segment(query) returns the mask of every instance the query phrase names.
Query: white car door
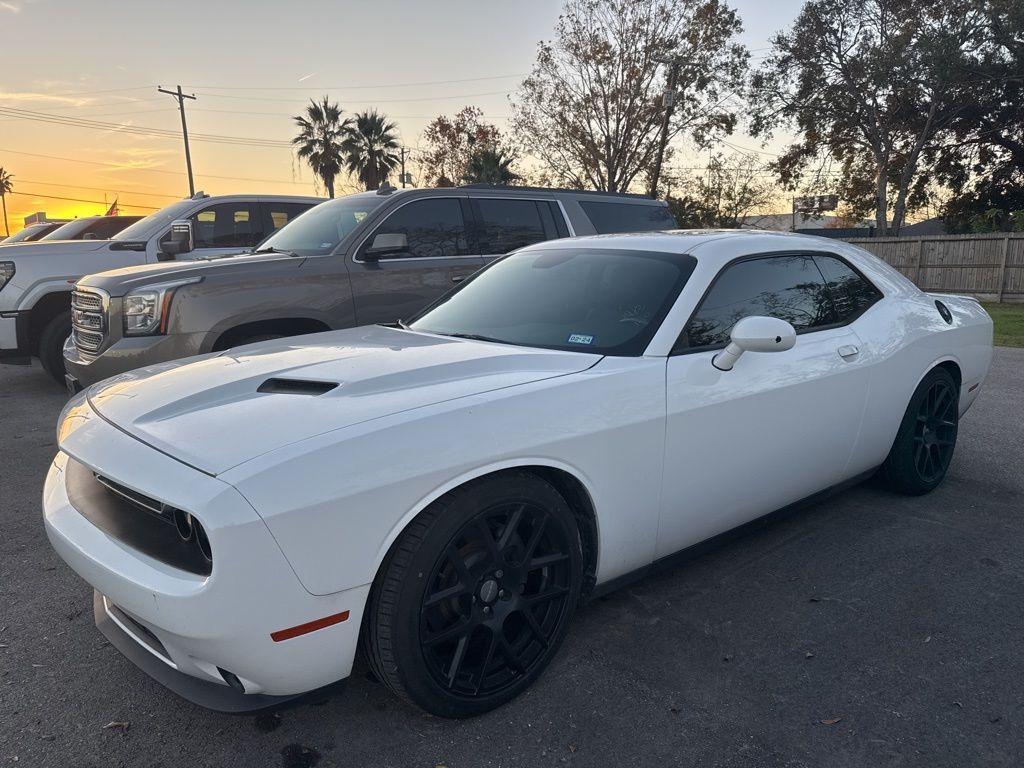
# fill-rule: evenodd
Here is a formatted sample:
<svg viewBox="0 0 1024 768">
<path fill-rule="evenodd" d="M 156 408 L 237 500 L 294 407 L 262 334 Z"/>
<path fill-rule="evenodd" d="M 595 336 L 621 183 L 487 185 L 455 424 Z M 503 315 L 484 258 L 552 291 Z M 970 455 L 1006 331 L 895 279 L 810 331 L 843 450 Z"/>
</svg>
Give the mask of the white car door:
<svg viewBox="0 0 1024 768">
<path fill-rule="evenodd" d="M 660 558 L 843 481 L 858 434 L 869 389 L 869 368 L 859 350 L 862 343 L 849 323 L 854 314 L 848 310 L 840 318 L 838 305 L 811 254 L 780 254 L 735 260 L 722 269 L 688 321 L 667 367 L 667 421 L 661 521 L 656 554 Z M 728 332 L 739 318 L 757 315 L 778 317 L 791 323 L 799 333 L 795 347 L 787 351 L 743 354 L 731 371 L 718 371 L 711 360 L 728 340 Z"/>
</svg>

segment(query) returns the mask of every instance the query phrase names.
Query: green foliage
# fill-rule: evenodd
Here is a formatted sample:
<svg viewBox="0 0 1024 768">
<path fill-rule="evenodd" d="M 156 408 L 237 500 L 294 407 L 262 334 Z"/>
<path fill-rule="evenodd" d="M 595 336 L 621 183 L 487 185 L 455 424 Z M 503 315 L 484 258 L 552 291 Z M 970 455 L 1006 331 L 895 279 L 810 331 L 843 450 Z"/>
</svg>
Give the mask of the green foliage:
<svg viewBox="0 0 1024 768">
<path fill-rule="evenodd" d="M 504 185 L 510 184 L 522 178 L 511 169 L 515 159 L 506 150 L 494 145 L 475 148 L 467 165 L 466 172 L 462 178 L 465 183 L 482 183 Z"/>
<path fill-rule="evenodd" d="M 685 179 L 683 186 L 689 191 L 681 197 L 668 196 L 668 204 L 680 228 L 738 228 L 751 216 L 771 205 L 776 196 L 776 187 L 769 178 L 765 177 L 759 158 L 755 155 L 736 152 L 729 156 L 715 155 L 710 161 L 706 172 L 698 176 Z"/>
<path fill-rule="evenodd" d="M 342 109 L 335 103 L 330 103 L 326 94 L 321 102 L 311 101 L 302 115 L 295 116 L 293 120 L 299 129 L 298 135 L 292 139 L 298 157 L 306 160 L 310 167 L 323 183 L 330 197 L 334 198 L 334 181 L 341 170 L 344 159 L 343 144 L 348 135 L 351 123 L 348 119 L 342 119 Z"/>
<path fill-rule="evenodd" d="M 367 190 L 375 190 L 385 183 L 392 172 L 399 167 L 401 161 L 399 156 L 400 144 L 395 133 L 397 127 L 395 123 L 388 121 L 374 109 L 366 112 L 357 113 L 342 144 L 346 169 L 355 175 Z"/>
<path fill-rule="evenodd" d="M 499 148 L 501 143 L 501 134 L 497 127 L 483 120 L 483 110 L 474 106 L 466 106 L 451 118 L 443 115 L 437 117 L 426 127 L 423 136 L 426 147 L 418 160 L 425 183 L 437 186 L 451 186 L 471 174 L 470 164 L 475 154 L 483 148 Z"/>
<path fill-rule="evenodd" d="M 994 321 L 994 344 L 1003 346 L 1024 347 L 1024 303 L 987 303 L 982 304 Z"/>
</svg>

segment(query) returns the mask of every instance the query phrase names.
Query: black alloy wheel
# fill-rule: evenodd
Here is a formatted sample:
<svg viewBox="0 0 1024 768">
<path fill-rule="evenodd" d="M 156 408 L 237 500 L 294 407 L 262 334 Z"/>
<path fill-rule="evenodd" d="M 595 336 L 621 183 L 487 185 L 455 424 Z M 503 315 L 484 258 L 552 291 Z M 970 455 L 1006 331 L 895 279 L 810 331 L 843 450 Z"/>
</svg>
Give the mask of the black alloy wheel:
<svg viewBox="0 0 1024 768">
<path fill-rule="evenodd" d="M 945 475 L 953 455 L 957 433 L 957 424 L 955 410 L 957 403 L 957 396 L 948 382 L 942 379 L 936 379 L 929 387 L 919 406 L 914 433 L 914 466 L 922 482 L 930 484 L 938 481 Z"/>
<path fill-rule="evenodd" d="M 464 486 L 433 503 L 413 521 L 392 547 L 372 588 L 363 625 L 363 646 L 376 676 L 395 692 L 437 716 L 464 717 L 488 711 L 514 698 L 540 675 L 560 646 L 580 593 L 582 557 L 579 533 L 573 513 L 556 489 L 537 475 L 510 470 Z"/>
<path fill-rule="evenodd" d="M 427 667 L 437 683 L 455 693 L 468 696 L 487 696 L 498 693 L 528 673 L 542 658 L 554 640 L 568 605 L 572 581 L 569 542 L 565 531 L 550 522 L 550 513 L 529 501 L 511 501 L 489 508 L 467 523 L 445 549 L 430 575 L 420 608 L 420 638 Z"/>
<path fill-rule="evenodd" d="M 944 368 L 938 367 L 929 372 L 918 386 L 911 398 L 889 454 L 881 470 L 880 476 L 884 483 L 894 491 L 911 495 L 917 495 L 929 492 L 943 480 L 949 468 L 957 441 L 959 405 L 959 385 L 950 372 Z"/>
</svg>

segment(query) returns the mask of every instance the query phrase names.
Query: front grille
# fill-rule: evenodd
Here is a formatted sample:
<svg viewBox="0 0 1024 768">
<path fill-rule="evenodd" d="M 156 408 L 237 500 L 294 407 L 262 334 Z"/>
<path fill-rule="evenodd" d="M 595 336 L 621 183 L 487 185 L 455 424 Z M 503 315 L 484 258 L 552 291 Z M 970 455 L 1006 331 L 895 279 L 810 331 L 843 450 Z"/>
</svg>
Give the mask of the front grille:
<svg viewBox="0 0 1024 768">
<path fill-rule="evenodd" d="M 106 326 L 105 317 L 105 298 L 102 294 L 86 289 L 79 288 L 72 292 L 71 306 L 72 310 L 72 332 L 75 345 L 78 351 L 91 355 L 97 353 L 102 347 L 105 337 Z"/>
</svg>

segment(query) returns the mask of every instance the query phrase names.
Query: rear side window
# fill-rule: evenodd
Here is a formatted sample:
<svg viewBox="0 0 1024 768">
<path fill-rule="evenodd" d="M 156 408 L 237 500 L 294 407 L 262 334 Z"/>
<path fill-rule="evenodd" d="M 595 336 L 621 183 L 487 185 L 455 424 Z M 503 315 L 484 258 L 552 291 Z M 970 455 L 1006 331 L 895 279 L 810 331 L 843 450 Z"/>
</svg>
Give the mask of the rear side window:
<svg viewBox="0 0 1024 768">
<path fill-rule="evenodd" d="M 725 267 L 719 275 L 686 326 L 677 345 L 677 349 L 696 349 L 723 346 L 728 342 L 731 329 L 738 320 L 748 316 L 771 316 L 789 321 L 799 333 L 838 322 L 828 289 L 812 257 L 808 255 L 784 255 L 746 260 Z"/>
<path fill-rule="evenodd" d="M 94 238 L 103 240 L 112 238 L 116 234 L 135 221 L 137 219 L 116 217 L 103 217 L 96 221 L 88 228 L 87 232 L 94 236 Z"/>
<path fill-rule="evenodd" d="M 234 247 L 245 248 L 255 246 L 262 238 L 262 227 L 259 221 L 255 205 L 247 203 L 223 203 L 211 206 L 197 213 L 193 218 L 195 248 L 229 248 Z"/>
<path fill-rule="evenodd" d="M 839 258 L 818 254 L 814 257 L 824 277 L 834 304 L 839 322 L 850 322 L 861 314 L 869 307 L 883 297 L 878 289 Z"/>
<path fill-rule="evenodd" d="M 603 234 L 676 229 L 677 225 L 667 206 L 597 201 L 581 201 L 579 204 L 590 220 L 598 234 Z"/>
<path fill-rule="evenodd" d="M 538 204 L 531 200 L 499 199 L 477 199 L 476 204 L 480 219 L 478 236 L 480 253 L 485 254 L 502 254 L 547 239 Z"/>
</svg>

